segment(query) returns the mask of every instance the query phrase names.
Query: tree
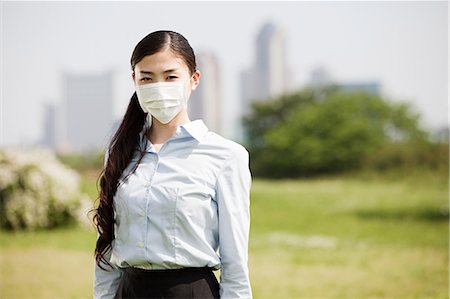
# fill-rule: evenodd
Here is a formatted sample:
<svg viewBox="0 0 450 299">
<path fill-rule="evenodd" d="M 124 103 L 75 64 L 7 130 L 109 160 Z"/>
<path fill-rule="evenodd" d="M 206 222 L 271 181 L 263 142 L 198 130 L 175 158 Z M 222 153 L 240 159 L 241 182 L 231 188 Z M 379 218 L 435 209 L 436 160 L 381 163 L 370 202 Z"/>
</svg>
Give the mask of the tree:
<svg viewBox="0 0 450 299">
<path fill-rule="evenodd" d="M 252 170 L 255 175 L 274 177 L 295 177 L 309 175 L 339 172 L 357 167 L 364 157 L 386 142 L 403 140 L 426 140 L 426 134 L 418 125 L 418 115 L 412 112 L 411 107 L 404 103 L 400 104 L 393 103 L 379 96 L 363 92 L 346 93 L 333 88 L 318 90 L 307 88 L 298 92 L 268 101 L 255 103 L 252 108 L 252 113 L 244 118 L 247 140 L 247 146 L 251 155 Z"/>
</svg>

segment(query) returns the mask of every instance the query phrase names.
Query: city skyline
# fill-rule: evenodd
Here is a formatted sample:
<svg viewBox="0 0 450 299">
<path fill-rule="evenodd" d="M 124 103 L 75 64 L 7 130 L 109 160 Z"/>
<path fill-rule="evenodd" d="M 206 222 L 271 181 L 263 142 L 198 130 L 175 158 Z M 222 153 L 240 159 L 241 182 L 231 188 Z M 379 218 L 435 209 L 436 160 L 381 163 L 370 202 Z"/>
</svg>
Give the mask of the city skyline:
<svg viewBox="0 0 450 299">
<path fill-rule="evenodd" d="M 241 76 L 241 101 L 243 114 L 249 113 L 251 104 L 256 101 L 263 101 L 269 98 L 274 98 L 288 92 L 291 83 L 289 75 L 288 62 L 286 56 L 286 36 L 284 28 L 274 23 L 268 22 L 262 25 L 256 36 L 253 46 L 255 53 L 255 61 L 249 68 L 242 71 Z"/>
<path fill-rule="evenodd" d="M 109 70 L 115 70 L 114 98 L 118 99 L 113 110 L 116 117 L 121 115 L 133 91 L 128 63 L 132 48 L 146 34 L 157 29 L 171 29 L 182 33 L 190 42 L 196 52 L 208 51 L 215 54 L 223 70 L 223 97 L 225 104 L 222 116 L 228 124 L 223 135 L 232 136 L 240 99 L 238 74 L 254 63 L 254 41 L 261 26 L 269 20 L 286 28 L 287 51 L 286 58 L 290 63 L 295 89 L 307 84 L 311 71 L 321 66 L 329 71 L 338 82 L 380 81 L 386 94 L 394 100 L 407 101 L 421 114 L 424 125 L 432 129 L 447 125 L 447 73 L 448 59 L 447 2 L 415 3 L 348 3 L 302 2 L 277 4 L 272 2 L 250 3 L 198 3 L 194 2 L 110 3 L 40 3 L 2 2 L 2 68 L 1 145 L 28 144 L 39 140 L 43 134 L 43 118 L 46 103 L 58 103 L 62 102 L 61 79 L 63 73 L 93 74 Z M 170 20 L 157 16 L 150 23 L 145 17 L 145 11 L 167 10 L 174 5 L 185 10 Z M 222 15 L 235 10 L 235 24 L 224 26 Z M 189 12 L 199 11 L 201 6 L 202 16 L 190 20 Z M 256 5 L 261 12 L 255 16 L 249 13 Z M 75 17 L 76 11 L 84 13 L 82 17 Z M 199 26 L 206 22 L 211 26 Z M 35 24 L 29 28 L 26 24 Z"/>
</svg>

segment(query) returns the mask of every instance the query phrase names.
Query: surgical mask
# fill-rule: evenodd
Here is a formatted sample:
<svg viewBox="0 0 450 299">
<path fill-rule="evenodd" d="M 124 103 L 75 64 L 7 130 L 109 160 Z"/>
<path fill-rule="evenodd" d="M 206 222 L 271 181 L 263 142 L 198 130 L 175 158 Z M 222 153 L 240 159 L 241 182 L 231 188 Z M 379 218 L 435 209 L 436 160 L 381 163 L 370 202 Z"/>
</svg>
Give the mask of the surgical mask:
<svg viewBox="0 0 450 299">
<path fill-rule="evenodd" d="M 187 102 L 189 98 L 189 81 L 175 82 L 160 82 L 141 85 L 136 85 L 136 91 L 139 103 L 143 111 L 149 113 L 161 123 L 166 124 L 172 120 L 181 110 L 187 106 Z"/>
</svg>

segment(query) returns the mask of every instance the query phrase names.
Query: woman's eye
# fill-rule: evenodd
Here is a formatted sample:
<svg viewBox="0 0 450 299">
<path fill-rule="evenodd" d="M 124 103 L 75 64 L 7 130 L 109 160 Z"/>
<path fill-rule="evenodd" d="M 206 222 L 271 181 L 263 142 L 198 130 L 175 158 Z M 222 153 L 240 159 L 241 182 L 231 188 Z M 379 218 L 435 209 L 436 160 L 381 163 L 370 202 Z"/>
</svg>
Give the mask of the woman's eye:
<svg viewBox="0 0 450 299">
<path fill-rule="evenodd" d="M 146 77 L 139 79 L 142 81 L 146 81 L 151 80 L 151 78 L 147 78 Z"/>
<path fill-rule="evenodd" d="M 168 76 L 167 79 L 171 80 L 179 78 L 176 76 L 171 75 L 173 76 Z"/>
</svg>

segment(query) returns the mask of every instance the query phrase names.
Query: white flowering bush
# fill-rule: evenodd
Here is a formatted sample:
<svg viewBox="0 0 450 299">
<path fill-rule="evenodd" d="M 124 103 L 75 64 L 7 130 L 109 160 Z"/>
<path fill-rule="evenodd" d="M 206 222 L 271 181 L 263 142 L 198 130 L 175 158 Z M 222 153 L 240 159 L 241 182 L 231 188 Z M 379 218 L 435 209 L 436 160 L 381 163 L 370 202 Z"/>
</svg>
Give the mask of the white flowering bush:
<svg viewBox="0 0 450 299">
<path fill-rule="evenodd" d="M 52 152 L 45 150 L 26 151 L 13 149 L 0 150 L 0 224 L 2 228 L 15 230 L 22 229 L 50 228 L 74 222 L 80 222 L 84 224 L 90 224 L 86 214 L 92 206 L 91 202 L 88 197 L 79 191 L 79 175 L 58 161 Z"/>
</svg>

